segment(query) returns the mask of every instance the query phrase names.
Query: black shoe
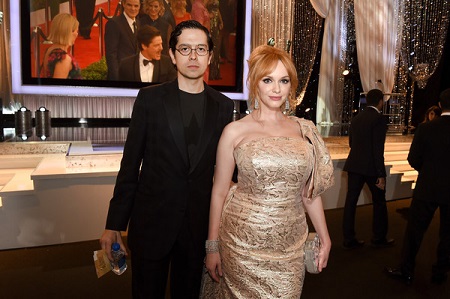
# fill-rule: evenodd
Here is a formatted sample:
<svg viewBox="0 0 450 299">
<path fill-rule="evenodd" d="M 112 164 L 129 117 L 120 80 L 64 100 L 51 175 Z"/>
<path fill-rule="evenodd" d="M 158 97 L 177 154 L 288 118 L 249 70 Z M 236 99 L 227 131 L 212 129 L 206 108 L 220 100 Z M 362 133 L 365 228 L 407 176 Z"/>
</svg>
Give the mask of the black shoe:
<svg viewBox="0 0 450 299">
<path fill-rule="evenodd" d="M 344 241 L 343 246 L 346 249 L 352 249 L 359 248 L 364 246 L 365 242 L 362 240 L 352 239 L 354 240 L 348 241 Z"/>
<path fill-rule="evenodd" d="M 394 239 L 383 239 L 381 240 L 371 240 L 371 245 L 372 247 L 381 248 L 390 247 L 394 245 L 395 241 Z"/>
<path fill-rule="evenodd" d="M 407 285 L 410 285 L 412 282 L 412 275 L 408 273 L 406 273 L 399 269 L 388 267 L 386 267 L 385 270 L 388 275 L 388 276 L 403 282 Z"/>
</svg>

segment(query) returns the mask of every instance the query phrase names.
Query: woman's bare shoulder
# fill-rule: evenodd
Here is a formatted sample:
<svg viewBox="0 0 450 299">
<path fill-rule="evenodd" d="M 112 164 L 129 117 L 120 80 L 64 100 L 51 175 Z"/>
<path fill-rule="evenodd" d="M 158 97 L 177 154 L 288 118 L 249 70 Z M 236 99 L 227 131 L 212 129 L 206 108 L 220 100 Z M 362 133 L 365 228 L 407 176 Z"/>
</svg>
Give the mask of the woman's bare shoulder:
<svg viewBox="0 0 450 299">
<path fill-rule="evenodd" d="M 252 131 L 252 128 L 254 124 L 254 119 L 250 116 L 248 115 L 243 118 L 239 120 L 229 123 L 224 129 L 222 136 L 227 139 L 231 141 L 235 145 L 239 144 L 245 137 L 246 136 Z"/>
</svg>

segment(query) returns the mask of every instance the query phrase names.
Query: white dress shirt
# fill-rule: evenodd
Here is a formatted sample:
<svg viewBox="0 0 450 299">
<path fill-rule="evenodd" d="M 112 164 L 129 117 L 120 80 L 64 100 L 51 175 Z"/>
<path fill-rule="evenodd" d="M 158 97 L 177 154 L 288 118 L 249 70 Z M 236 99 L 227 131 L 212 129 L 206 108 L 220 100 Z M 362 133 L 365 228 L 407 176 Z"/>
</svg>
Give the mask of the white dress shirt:
<svg viewBox="0 0 450 299">
<path fill-rule="evenodd" d="M 141 52 L 139 55 L 139 64 L 141 81 L 144 82 L 152 82 L 153 77 L 153 73 L 154 67 L 153 63 L 149 63 L 145 66 L 143 62 L 145 58 L 147 61 L 148 59 L 143 56 Z"/>
</svg>

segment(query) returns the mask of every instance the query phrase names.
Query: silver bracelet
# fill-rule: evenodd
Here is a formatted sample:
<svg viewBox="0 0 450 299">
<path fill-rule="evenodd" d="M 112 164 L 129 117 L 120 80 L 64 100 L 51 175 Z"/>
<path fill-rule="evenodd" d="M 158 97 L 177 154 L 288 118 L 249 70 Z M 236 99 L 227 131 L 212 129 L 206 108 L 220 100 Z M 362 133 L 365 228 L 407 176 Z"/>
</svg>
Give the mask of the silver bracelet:
<svg viewBox="0 0 450 299">
<path fill-rule="evenodd" d="M 206 240 L 205 243 L 205 247 L 207 255 L 209 253 L 218 253 L 219 251 L 219 240 Z"/>
</svg>

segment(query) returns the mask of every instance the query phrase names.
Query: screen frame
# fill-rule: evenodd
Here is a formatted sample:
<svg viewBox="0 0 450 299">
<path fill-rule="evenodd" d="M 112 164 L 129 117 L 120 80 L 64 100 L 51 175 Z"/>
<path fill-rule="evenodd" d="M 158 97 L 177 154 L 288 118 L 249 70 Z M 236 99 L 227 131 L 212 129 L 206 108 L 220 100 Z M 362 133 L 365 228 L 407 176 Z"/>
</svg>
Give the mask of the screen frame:
<svg viewBox="0 0 450 299">
<path fill-rule="evenodd" d="M 25 83 L 23 79 L 23 72 L 24 64 L 22 60 L 24 49 L 23 41 L 29 32 L 29 28 L 22 29 L 23 25 L 29 24 L 29 22 L 22 22 L 21 2 L 30 0 L 10 0 L 10 11 L 11 49 L 11 70 L 12 90 L 13 94 L 28 94 L 51 95 L 67 96 L 86 97 L 136 97 L 140 87 L 129 87 L 137 84 L 125 84 L 121 83 L 122 87 L 114 87 L 118 83 L 113 81 L 108 83 L 109 86 L 97 86 L 98 82 L 94 80 L 79 80 L 74 86 L 74 80 L 56 79 L 49 79 L 50 84 L 40 84 L 43 80 L 36 80 L 41 82 L 31 84 Z M 237 50 L 242 52 L 235 55 L 243 55 L 236 60 L 242 62 L 241 68 L 242 77 L 240 83 L 235 86 L 236 91 L 220 90 L 220 87 L 216 88 L 225 95 L 234 100 L 248 100 L 248 91 L 246 87 L 246 80 L 248 72 L 248 67 L 246 61 L 250 54 L 251 44 L 251 14 L 252 0 L 245 0 L 244 4 L 245 8 L 243 18 L 244 29 L 243 30 L 243 44 Z M 29 64 L 27 68 L 31 71 Z M 28 43 L 31 48 L 31 42 Z"/>
</svg>

